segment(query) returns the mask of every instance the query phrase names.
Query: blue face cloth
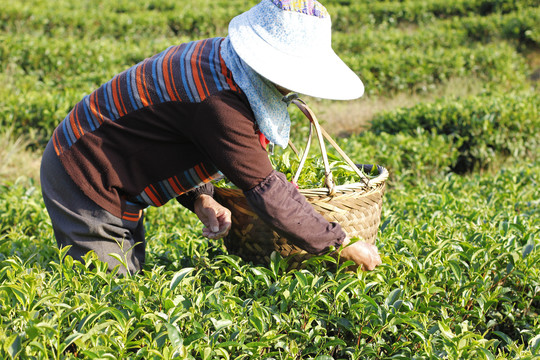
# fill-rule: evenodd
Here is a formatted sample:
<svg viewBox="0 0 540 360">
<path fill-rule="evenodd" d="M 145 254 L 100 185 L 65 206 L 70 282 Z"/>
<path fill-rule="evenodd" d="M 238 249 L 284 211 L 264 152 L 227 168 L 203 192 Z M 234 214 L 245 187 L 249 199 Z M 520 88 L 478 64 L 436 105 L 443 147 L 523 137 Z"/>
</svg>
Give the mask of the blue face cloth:
<svg viewBox="0 0 540 360">
<path fill-rule="evenodd" d="M 258 74 L 239 57 L 233 47 L 228 36 L 222 41 L 220 53 L 227 67 L 231 72 L 234 80 L 245 94 L 254 113 L 257 124 L 260 130 L 269 141 L 286 149 L 288 143 L 291 123 L 289 114 L 287 110 L 288 103 L 284 101 L 284 97 L 277 89 L 273 83 Z"/>
</svg>

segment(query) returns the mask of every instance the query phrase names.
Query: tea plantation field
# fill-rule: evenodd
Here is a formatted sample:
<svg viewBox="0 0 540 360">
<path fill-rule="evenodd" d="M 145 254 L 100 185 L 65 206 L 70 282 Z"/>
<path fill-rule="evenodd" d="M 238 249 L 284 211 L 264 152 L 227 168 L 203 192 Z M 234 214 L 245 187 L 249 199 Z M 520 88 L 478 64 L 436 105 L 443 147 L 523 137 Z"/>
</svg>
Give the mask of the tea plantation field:
<svg viewBox="0 0 540 360">
<path fill-rule="evenodd" d="M 230 19 L 258 2 L 253 0 L 157 0 L 125 1 L 22 0 L 2 2 L 0 18 L 0 163 L 11 163 L 21 174 L 6 173 L 0 165 L 0 359 L 535 359 L 540 358 L 540 90 L 540 7 L 536 0 L 418 0 L 384 1 L 328 0 L 324 2 L 332 16 L 334 50 L 365 80 L 366 94 L 358 103 L 358 115 L 376 101 L 393 105 L 375 109 L 368 124 L 356 124 L 361 131 L 339 132 L 332 120 L 346 110 L 334 102 L 306 98 L 326 128 L 355 162 L 383 164 L 390 172 L 377 242 L 384 263 L 373 272 L 349 271 L 345 265 L 327 267 L 328 255 L 310 259 L 302 270 L 287 270 L 287 260 L 275 255 L 268 266 L 253 265 L 227 253 L 222 241 L 204 239 L 198 219 L 176 203 L 146 210 L 147 262 L 144 273 L 119 278 L 105 271 L 106 267 L 90 254 L 85 263 L 75 262 L 57 247 L 42 199 L 38 177 L 23 172 L 25 155 L 39 157 L 51 133 L 75 103 L 113 75 L 173 44 L 213 36 L 225 36 Z M 292 109 L 294 144 L 303 145 L 308 127 L 298 110 Z M 288 149 L 272 155 L 274 163 L 296 163 Z"/>
</svg>

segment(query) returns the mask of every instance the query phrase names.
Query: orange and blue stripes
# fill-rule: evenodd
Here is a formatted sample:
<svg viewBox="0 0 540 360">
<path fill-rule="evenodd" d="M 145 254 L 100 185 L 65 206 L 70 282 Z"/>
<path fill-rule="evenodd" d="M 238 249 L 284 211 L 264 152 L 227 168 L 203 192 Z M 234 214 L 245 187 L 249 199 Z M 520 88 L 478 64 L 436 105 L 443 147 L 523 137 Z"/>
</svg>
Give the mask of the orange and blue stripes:
<svg viewBox="0 0 540 360">
<path fill-rule="evenodd" d="M 107 121 L 115 121 L 135 111 L 151 106 L 157 106 L 162 103 L 174 101 L 185 102 L 200 102 L 214 93 L 225 90 L 241 91 L 235 84 L 219 53 L 219 47 L 224 38 L 212 38 L 169 47 L 161 53 L 147 59 L 119 74 L 92 93 L 84 97 L 67 116 L 53 134 L 53 142 L 56 153 L 60 155 L 78 141 L 81 137 L 98 129 Z"/>
<path fill-rule="evenodd" d="M 213 165 L 209 164 L 200 163 L 191 168 L 184 171 L 180 174 L 147 186 L 134 200 L 137 203 L 146 206 L 161 206 L 173 198 L 175 198 L 184 193 L 220 177 L 221 173 Z"/>
<path fill-rule="evenodd" d="M 142 216 L 143 212 L 143 211 L 139 209 L 140 210 L 134 210 L 134 212 L 130 211 L 124 211 L 122 214 L 121 218 L 124 220 L 136 222 L 139 221 Z M 135 204 L 131 203 L 131 205 L 133 205 L 138 206 Z"/>
</svg>

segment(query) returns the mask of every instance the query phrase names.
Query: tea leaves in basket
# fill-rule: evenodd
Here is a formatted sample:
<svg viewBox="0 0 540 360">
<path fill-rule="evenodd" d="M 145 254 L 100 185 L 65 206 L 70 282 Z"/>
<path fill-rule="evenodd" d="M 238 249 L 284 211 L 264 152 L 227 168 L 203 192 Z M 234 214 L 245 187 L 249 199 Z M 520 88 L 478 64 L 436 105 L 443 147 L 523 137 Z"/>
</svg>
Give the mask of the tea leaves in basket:
<svg viewBox="0 0 540 360">
<path fill-rule="evenodd" d="M 315 156 L 309 156 L 306 161 L 302 170 L 296 183 L 301 189 L 316 188 L 325 188 L 325 172 L 322 158 Z M 360 180 L 358 176 L 345 161 L 332 154 L 328 154 L 328 158 L 330 162 L 330 170 L 336 185 L 344 185 L 358 183 Z M 283 154 L 270 157 L 273 168 L 277 171 L 281 172 L 286 175 L 288 181 L 292 181 L 295 175 L 299 165 L 299 161 L 295 154 L 287 150 Z M 360 169 L 370 180 L 380 175 L 378 167 L 374 165 L 360 165 Z M 224 178 L 216 183 L 216 186 L 224 188 L 237 188 L 228 179 Z"/>
<path fill-rule="evenodd" d="M 315 156 L 310 156 L 307 159 L 297 181 L 297 185 L 301 188 L 318 188 L 325 187 L 325 172 L 322 158 Z M 343 185 L 356 183 L 360 181 L 358 176 L 346 162 L 329 152 L 328 156 L 330 168 L 334 181 L 336 185 Z M 294 154 L 290 152 L 286 152 L 281 156 L 271 158 L 274 169 L 285 174 L 288 180 L 292 181 L 299 165 L 299 161 Z M 374 165 L 370 167 L 360 167 L 360 170 L 370 179 L 377 177 L 379 173 L 377 166 Z"/>
</svg>

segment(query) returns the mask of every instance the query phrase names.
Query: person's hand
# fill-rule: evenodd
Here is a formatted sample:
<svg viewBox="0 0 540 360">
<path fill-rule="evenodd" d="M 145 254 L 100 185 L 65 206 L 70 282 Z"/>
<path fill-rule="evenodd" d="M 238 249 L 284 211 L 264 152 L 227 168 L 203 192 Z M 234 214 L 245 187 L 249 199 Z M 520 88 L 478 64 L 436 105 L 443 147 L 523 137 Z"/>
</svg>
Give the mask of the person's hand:
<svg viewBox="0 0 540 360">
<path fill-rule="evenodd" d="M 212 239 L 218 239 L 227 235 L 231 226 L 231 214 L 230 210 L 224 207 L 214 200 L 211 196 L 202 194 L 194 203 L 194 209 L 195 213 L 203 224 L 204 225 L 203 232 L 203 236 Z"/>
<path fill-rule="evenodd" d="M 350 239 L 347 237 L 342 244 L 343 248 L 340 255 L 342 259 L 347 260 L 351 260 L 356 263 L 356 265 L 360 266 L 362 270 L 373 270 L 378 265 L 383 264 L 378 251 L 377 247 L 371 244 L 365 243 L 367 242 L 358 241 L 350 245 Z"/>
</svg>

